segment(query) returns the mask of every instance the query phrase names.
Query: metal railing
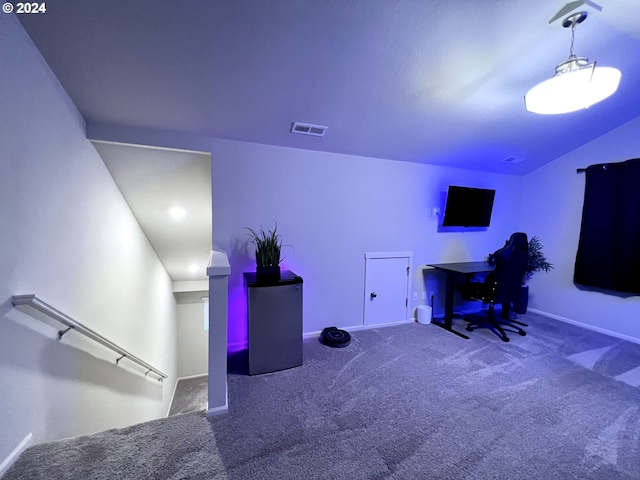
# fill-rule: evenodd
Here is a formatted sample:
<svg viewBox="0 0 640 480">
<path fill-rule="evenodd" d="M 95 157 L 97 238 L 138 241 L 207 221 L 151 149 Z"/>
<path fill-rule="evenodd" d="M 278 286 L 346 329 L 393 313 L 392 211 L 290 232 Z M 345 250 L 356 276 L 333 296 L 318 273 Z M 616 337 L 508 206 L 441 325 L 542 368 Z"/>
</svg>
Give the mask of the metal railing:
<svg viewBox="0 0 640 480">
<path fill-rule="evenodd" d="M 115 360 L 117 365 L 123 357 L 141 366 L 147 370 L 145 376 L 151 373 L 156 374 L 159 382 L 168 377 L 168 375 L 132 354 L 93 330 L 56 309 L 38 298 L 33 294 L 26 295 L 16 295 L 12 297 L 12 303 L 14 307 L 21 306 L 27 306 L 32 308 L 65 325 L 67 328 L 58 332 L 58 340 L 61 340 L 64 335 L 71 330 L 73 330 L 86 336 L 98 343 L 110 349 L 121 356 Z"/>
</svg>

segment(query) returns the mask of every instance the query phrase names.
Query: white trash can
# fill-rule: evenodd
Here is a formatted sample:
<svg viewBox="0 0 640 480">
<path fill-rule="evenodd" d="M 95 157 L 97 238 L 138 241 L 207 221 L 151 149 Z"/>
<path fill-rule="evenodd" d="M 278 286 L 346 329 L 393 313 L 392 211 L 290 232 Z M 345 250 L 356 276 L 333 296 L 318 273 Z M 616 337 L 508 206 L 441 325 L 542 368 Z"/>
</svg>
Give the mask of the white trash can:
<svg viewBox="0 0 640 480">
<path fill-rule="evenodd" d="M 425 305 L 418 305 L 417 308 L 417 320 L 419 324 L 427 325 L 431 323 L 432 311 L 432 307 Z"/>
</svg>

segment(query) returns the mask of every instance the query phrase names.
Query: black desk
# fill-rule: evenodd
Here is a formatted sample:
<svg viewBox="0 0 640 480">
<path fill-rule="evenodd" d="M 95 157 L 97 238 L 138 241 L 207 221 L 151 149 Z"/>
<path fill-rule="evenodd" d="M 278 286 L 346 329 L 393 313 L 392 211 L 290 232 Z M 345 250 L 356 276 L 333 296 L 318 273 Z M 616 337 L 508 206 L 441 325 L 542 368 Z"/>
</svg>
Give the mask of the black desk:
<svg viewBox="0 0 640 480">
<path fill-rule="evenodd" d="M 432 323 L 463 338 L 468 339 L 468 336 L 453 330 L 453 308 L 455 289 L 455 278 L 456 274 L 464 274 L 469 275 L 477 273 L 491 272 L 496 266 L 490 264 L 486 261 L 479 262 L 471 262 L 451 263 L 435 264 L 427 265 L 435 269 L 446 273 L 445 312 L 443 322 L 432 320 Z"/>
</svg>

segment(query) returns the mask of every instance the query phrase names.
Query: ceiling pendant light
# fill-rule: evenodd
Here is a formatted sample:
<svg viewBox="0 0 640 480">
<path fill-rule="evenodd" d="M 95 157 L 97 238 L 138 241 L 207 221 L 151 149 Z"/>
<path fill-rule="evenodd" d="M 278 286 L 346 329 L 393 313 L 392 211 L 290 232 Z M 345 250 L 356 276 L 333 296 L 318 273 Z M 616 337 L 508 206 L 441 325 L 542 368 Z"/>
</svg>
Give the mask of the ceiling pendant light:
<svg viewBox="0 0 640 480">
<path fill-rule="evenodd" d="M 556 66 L 554 76 L 538 84 L 528 91 L 525 96 L 525 107 L 527 111 L 540 114 L 562 114 L 584 109 L 607 98 L 617 90 L 621 77 L 621 73 L 617 68 L 596 66 L 596 62 L 589 64 L 589 60 L 585 57 L 577 57 L 573 50 L 575 26 L 585 20 L 587 16 L 587 12 L 580 12 L 569 16 L 563 22 L 563 27 L 571 29 L 571 45 L 569 58 Z"/>
</svg>

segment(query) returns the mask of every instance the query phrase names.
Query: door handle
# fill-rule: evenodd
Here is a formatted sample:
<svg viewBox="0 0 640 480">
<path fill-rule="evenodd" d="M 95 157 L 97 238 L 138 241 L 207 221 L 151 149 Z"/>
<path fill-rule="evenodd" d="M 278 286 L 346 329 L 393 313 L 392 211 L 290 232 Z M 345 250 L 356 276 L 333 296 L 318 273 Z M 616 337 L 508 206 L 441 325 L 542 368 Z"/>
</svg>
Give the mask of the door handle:
<svg viewBox="0 0 640 480">
<path fill-rule="evenodd" d="M 370 298 L 372 299 L 377 297 L 377 294 L 375 292 L 371 292 L 370 294 Z"/>
</svg>

